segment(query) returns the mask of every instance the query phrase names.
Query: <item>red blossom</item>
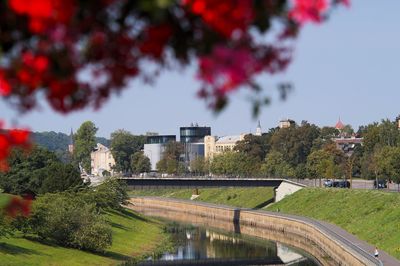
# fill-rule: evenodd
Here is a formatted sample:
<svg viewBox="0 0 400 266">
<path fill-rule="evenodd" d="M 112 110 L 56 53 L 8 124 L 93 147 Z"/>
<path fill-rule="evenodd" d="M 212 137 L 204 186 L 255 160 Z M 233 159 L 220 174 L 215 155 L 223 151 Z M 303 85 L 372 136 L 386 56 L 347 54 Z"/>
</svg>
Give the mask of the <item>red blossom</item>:
<svg viewBox="0 0 400 266">
<path fill-rule="evenodd" d="M 252 46 L 250 41 L 250 44 L 235 48 L 230 48 L 222 46 L 215 47 L 210 55 L 204 56 L 199 58 L 199 63 L 198 78 L 202 81 L 204 85 L 198 92 L 198 96 L 204 98 L 210 98 L 213 102 L 211 106 L 220 100 L 225 99 L 227 94 L 238 89 L 241 86 L 252 86 L 255 75 L 263 71 L 273 74 L 285 70 L 291 59 L 291 50 L 286 48 L 278 48 L 270 46 L 256 45 Z"/>
<path fill-rule="evenodd" d="M 189 8 L 194 14 L 201 16 L 205 23 L 209 25 L 213 29 L 228 38 L 230 38 L 233 32 L 236 30 L 243 32 L 247 30 L 248 26 L 250 25 L 254 18 L 253 1 L 249 0 L 217 0 L 219 1 L 211 0 L 183 0 L 183 4 Z"/>
<path fill-rule="evenodd" d="M 187 67 L 193 57 L 199 59 L 199 77 L 203 82 L 204 87 L 199 94 L 203 97 L 219 97 L 237 89 L 243 85 L 251 85 L 255 76 L 261 72 L 275 73 L 284 69 L 290 60 L 280 42 L 296 36 L 302 23 L 309 21 L 320 22 L 328 12 L 328 8 L 337 4 L 349 5 L 349 0 L 290 0 L 286 1 L 266 0 L 261 1 L 247 0 L 183 0 L 171 1 L 162 7 L 154 4 L 140 5 L 134 1 L 114 0 L 89 0 L 85 1 L 67 0 L 10 0 L 1 2 L 0 19 L 2 31 L 0 38 L 0 48 L 4 53 L 5 63 L 0 73 L 0 96 L 5 96 L 23 111 L 28 111 L 37 105 L 37 96 L 40 92 L 45 93 L 48 103 L 57 111 L 65 113 L 91 105 L 97 108 L 114 93 L 118 93 L 125 87 L 129 79 L 137 76 L 146 77 L 139 67 L 145 58 L 152 57 L 161 69 L 172 65 L 163 61 L 165 49 L 171 48 L 171 57 Z M 279 37 L 274 49 L 265 41 L 261 40 L 259 48 L 251 41 L 242 45 L 243 39 L 252 37 L 251 25 L 262 32 L 269 31 L 268 25 L 275 21 L 282 22 L 285 30 Z M 93 79 L 82 81 L 78 76 L 86 70 L 93 71 L 94 75 Z"/>
<path fill-rule="evenodd" d="M 10 84 L 5 77 L 2 71 L 0 69 L 0 96 L 6 96 L 10 95 L 11 91 L 11 86 Z"/>
<path fill-rule="evenodd" d="M 199 79 L 208 84 L 212 85 L 219 94 L 224 94 L 249 81 L 251 77 L 262 69 L 262 66 L 249 49 L 241 48 L 234 49 L 221 46 L 217 46 L 213 50 L 211 55 L 202 57 L 199 58 Z"/>
<path fill-rule="evenodd" d="M 30 134 L 28 130 L 24 129 L 10 129 L 8 135 L 9 133 L 9 138 L 11 143 L 14 145 L 25 145 L 28 143 Z"/>
<path fill-rule="evenodd" d="M 151 55 L 156 58 L 161 58 L 164 48 L 167 42 L 172 34 L 172 28 L 166 24 L 161 25 L 151 26 L 145 30 L 144 35 L 144 40 L 139 46 L 140 51 L 145 54 Z"/>
<path fill-rule="evenodd" d="M 29 17 L 29 28 L 32 32 L 37 33 L 43 33 L 48 27 L 53 26 L 54 23 L 60 23 L 64 24 L 68 23 L 75 12 L 75 1 L 71 0 L 32 0 L 28 1 L 22 0 L 9 0 L 9 5 L 12 10 L 21 15 L 25 15 Z"/>
<path fill-rule="evenodd" d="M 21 62 L 22 64 L 19 69 L 16 73 L 17 78 L 20 83 L 28 88 L 30 93 L 34 91 L 38 87 L 43 84 L 46 76 L 45 73 L 49 68 L 49 64 L 50 64 L 49 60 L 46 56 L 42 55 L 35 55 L 31 52 L 24 52 L 21 56 Z"/>
<path fill-rule="evenodd" d="M 346 6 L 346 7 L 350 7 L 350 0 L 339 0 L 339 4 L 340 3 Z"/>
<path fill-rule="evenodd" d="M 12 149 L 16 147 L 21 147 L 26 149 L 29 148 L 30 143 L 29 142 L 29 134 L 30 136 L 29 130 L 25 129 L 4 129 L 2 121 L 0 121 L 0 171 L 8 171 L 8 166 L 7 159 Z"/>
<path fill-rule="evenodd" d="M 19 214 L 20 214 L 26 217 L 30 215 L 31 211 L 31 207 L 32 201 L 31 199 L 25 199 L 20 197 L 14 196 L 13 196 L 8 203 L 4 208 L 5 214 L 9 216 L 14 218 Z"/>
<path fill-rule="evenodd" d="M 5 159 L 8 155 L 10 151 L 10 147 L 11 145 L 6 135 L 0 134 L 0 161 Z"/>
<path fill-rule="evenodd" d="M 49 90 L 47 94 L 47 98 L 51 106 L 55 109 L 63 113 L 67 113 L 73 110 L 81 109 L 86 105 L 90 95 L 90 91 L 88 87 L 84 87 L 83 85 L 79 85 L 77 81 L 73 79 L 67 79 L 65 80 L 53 80 L 49 86 Z"/>
<path fill-rule="evenodd" d="M 294 5 L 289 13 L 289 17 L 300 24 L 303 24 L 310 21 L 312 22 L 319 23 L 322 21 L 324 12 L 329 8 L 329 0 L 294 0 Z"/>
</svg>

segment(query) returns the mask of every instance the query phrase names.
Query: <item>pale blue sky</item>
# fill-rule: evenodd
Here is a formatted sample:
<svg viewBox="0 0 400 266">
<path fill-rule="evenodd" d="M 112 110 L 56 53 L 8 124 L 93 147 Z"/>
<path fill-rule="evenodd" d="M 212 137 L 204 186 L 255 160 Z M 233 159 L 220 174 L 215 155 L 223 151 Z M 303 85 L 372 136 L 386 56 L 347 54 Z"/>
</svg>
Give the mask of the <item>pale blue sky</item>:
<svg viewBox="0 0 400 266">
<path fill-rule="evenodd" d="M 266 75 L 259 78 L 260 83 L 273 98 L 272 104 L 263 109 L 259 118 L 264 131 L 276 125 L 281 118 L 290 118 L 296 121 L 307 120 L 320 126 L 334 125 L 340 116 L 343 122 L 351 125 L 356 129 L 361 125 L 387 118 L 394 119 L 400 112 L 399 104 L 400 96 L 400 15 L 400 0 L 353 0 L 351 9 L 340 8 L 335 10 L 330 20 L 322 25 L 306 25 L 297 41 L 294 61 L 283 75 L 271 77 Z M 21 116 L 0 100 L 0 117 L 11 123 L 28 126 L 35 131 L 47 131 L 52 130 L 68 133 L 71 127 L 77 129 L 84 120 L 92 120 L 99 128 L 98 136 L 109 137 L 110 133 L 117 129 L 123 128 L 135 134 L 143 134 L 148 131 L 157 132 L 161 134 L 178 134 L 179 126 L 188 126 L 192 122 L 211 126 L 213 135 L 238 134 L 255 130 L 257 120 L 253 120 L 251 114 L 251 106 L 247 99 L 248 92 L 240 92 L 232 95 L 230 104 L 222 113 L 216 116 L 207 108 L 204 102 L 196 98 L 196 91 L 200 85 L 195 79 L 195 66 L 183 71 L 165 72 L 152 87 L 136 81 L 119 96 L 112 97 L 99 111 L 87 110 L 66 115 L 58 115 L 45 106 L 40 110 Z M 280 101 L 274 85 L 279 81 L 291 81 L 296 88 L 284 102 Z"/>
</svg>

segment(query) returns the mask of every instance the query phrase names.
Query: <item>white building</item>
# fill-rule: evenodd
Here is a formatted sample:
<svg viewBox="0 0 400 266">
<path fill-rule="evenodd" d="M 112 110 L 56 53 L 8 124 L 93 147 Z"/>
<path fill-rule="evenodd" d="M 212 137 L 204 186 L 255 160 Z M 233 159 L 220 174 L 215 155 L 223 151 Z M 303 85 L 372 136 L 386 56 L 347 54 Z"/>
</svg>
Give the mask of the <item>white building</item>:
<svg viewBox="0 0 400 266">
<path fill-rule="evenodd" d="M 176 142 L 176 136 L 174 135 L 150 135 L 152 136 L 147 136 L 146 144 L 144 144 L 144 155 L 148 157 L 150 159 L 151 165 L 151 171 L 155 171 L 157 170 L 156 166 L 158 162 L 162 159 L 162 156 L 166 148 L 167 143 L 172 141 Z"/>
<path fill-rule="evenodd" d="M 115 161 L 111 153 L 111 150 L 105 146 L 97 142 L 97 146 L 91 154 L 91 173 L 94 175 L 101 176 L 103 175 L 103 171 L 107 171 L 111 173 L 113 173 L 112 167 L 115 165 Z"/>
</svg>

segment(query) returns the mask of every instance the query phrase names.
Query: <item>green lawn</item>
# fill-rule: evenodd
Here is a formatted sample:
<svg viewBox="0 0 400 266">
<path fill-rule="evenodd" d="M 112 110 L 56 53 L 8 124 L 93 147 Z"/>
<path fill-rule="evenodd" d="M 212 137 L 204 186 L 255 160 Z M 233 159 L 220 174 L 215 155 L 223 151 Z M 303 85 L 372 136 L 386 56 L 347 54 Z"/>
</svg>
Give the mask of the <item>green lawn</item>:
<svg viewBox="0 0 400 266">
<path fill-rule="evenodd" d="M 122 212 L 107 212 L 107 218 L 112 225 L 113 233 L 113 245 L 103 254 L 95 254 L 75 249 L 61 247 L 45 243 L 41 243 L 33 237 L 27 237 L 25 238 L 18 234 L 13 237 L 0 239 L 0 265 L 72 265 L 116 265 L 134 256 L 139 257 L 170 245 L 167 235 L 163 233 L 163 225 L 154 220 L 145 218 L 131 211 L 126 210 Z M 5 197 L 0 194 L 0 199 Z"/>
<path fill-rule="evenodd" d="M 194 200 L 197 201 L 201 201 L 219 204 L 248 208 L 255 208 L 261 205 L 273 197 L 273 188 L 266 187 L 250 188 L 235 188 L 202 188 L 198 189 L 199 197 Z M 157 196 L 184 199 L 189 199 L 193 193 L 193 189 L 158 189 L 129 190 L 129 196 Z"/>
<path fill-rule="evenodd" d="M 394 193 L 372 190 L 327 189 L 316 189 L 308 188 L 301 190 L 266 208 L 268 210 L 274 211 L 278 209 L 282 212 L 311 217 L 320 220 L 326 221 L 337 225 L 364 240 L 386 251 L 393 256 L 400 259 L 400 193 Z"/>
</svg>

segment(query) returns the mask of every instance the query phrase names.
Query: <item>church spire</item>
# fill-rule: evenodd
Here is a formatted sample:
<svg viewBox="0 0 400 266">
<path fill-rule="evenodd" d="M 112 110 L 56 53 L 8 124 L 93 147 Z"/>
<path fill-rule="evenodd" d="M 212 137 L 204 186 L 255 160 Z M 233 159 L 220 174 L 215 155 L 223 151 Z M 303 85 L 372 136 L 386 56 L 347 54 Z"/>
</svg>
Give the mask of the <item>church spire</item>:
<svg viewBox="0 0 400 266">
<path fill-rule="evenodd" d="M 336 129 L 341 130 L 344 128 L 344 125 L 341 120 L 340 116 L 339 115 L 339 119 L 335 126 Z"/>
<path fill-rule="evenodd" d="M 262 131 L 261 127 L 260 120 L 258 120 L 258 125 L 257 126 L 255 135 L 257 136 L 261 136 L 262 135 Z"/>
<path fill-rule="evenodd" d="M 74 151 L 74 143 L 73 134 L 73 130 L 71 126 L 70 138 L 69 139 L 68 150 L 71 155 Z"/>
</svg>

